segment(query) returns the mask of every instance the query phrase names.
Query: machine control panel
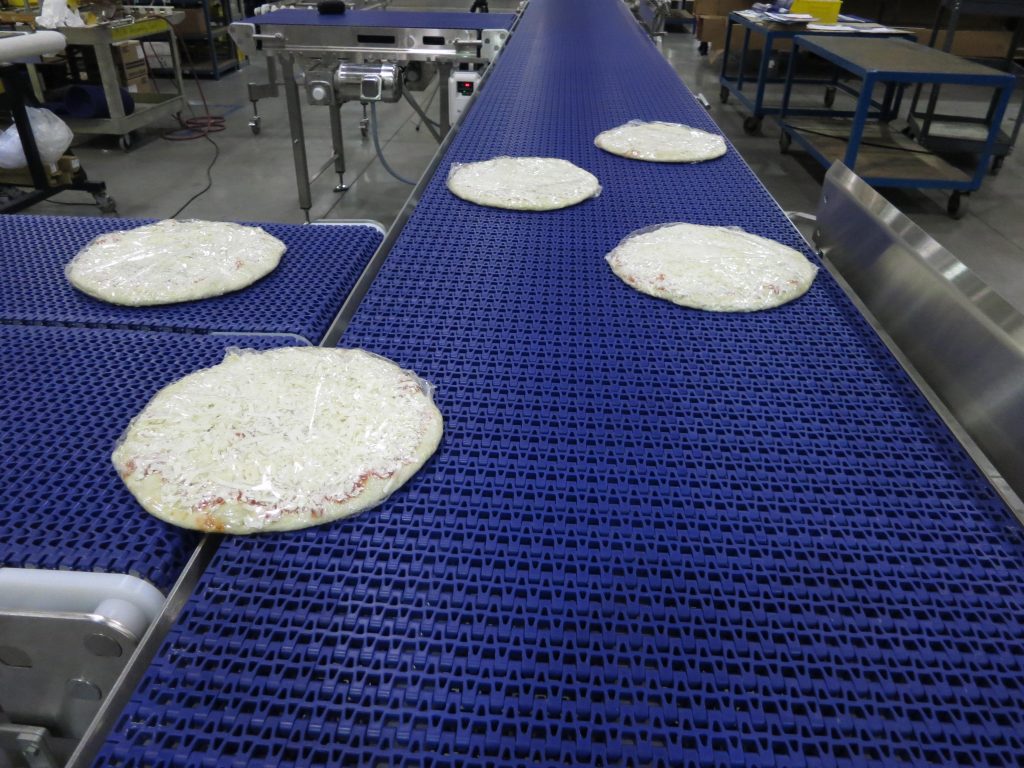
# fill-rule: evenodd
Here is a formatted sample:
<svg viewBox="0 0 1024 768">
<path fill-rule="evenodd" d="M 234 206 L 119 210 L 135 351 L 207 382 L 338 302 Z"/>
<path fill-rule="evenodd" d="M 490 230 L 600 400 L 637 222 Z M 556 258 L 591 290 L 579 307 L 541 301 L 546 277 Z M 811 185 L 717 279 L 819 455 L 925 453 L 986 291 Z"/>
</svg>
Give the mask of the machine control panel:
<svg viewBox="0 0 1024 768">
<path fill-rule="evenodd" d="M 448 82 L 449 106 L 449 117 L 451 124 L 455 122 L 464 110 L 475 92 L 479 81 L 479 73 L 475 71 L 453 71 Z"/>
</svg>

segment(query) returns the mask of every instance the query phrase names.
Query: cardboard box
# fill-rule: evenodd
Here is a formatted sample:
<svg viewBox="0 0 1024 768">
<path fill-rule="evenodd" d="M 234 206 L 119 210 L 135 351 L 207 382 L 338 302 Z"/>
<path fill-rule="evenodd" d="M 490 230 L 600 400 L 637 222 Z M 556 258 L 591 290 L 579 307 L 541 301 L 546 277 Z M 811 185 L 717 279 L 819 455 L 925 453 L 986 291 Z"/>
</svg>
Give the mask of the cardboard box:
<svg viewBox="0 0 1024 768">
<path fill-rule="evenodd" d="M 131 82 L 139 79 L 148 78 L 148 69 L 146 60 L 131 63 L 130 65 L 119 67 L 119 83 L 124 86 Z"/>
<path fill-rule="evenodd" d="M 175 30 L 178 35 L 203 35 L 207 34 L 208 30 L 206 19 L 203 9 L 184 9 L 185 18 L 175 26 Z"/>
<path fill-rule="evenodd" d="M 127 40 L 113 43 L 113 49 L 115 53 L 115 59 L 124 65 L 129 65 L 135 62 L 140 62 L 145 60 L 142 43 L 137 40 Z"/>
<path fill-rule="evenodd" d="M 693 13 L 698 19 L 703 16 L 716 16 L 727 17 L 730 12 L 738 10 L 742 10 L 750 8 L 753 0 L 694 0 Z"/>
<path fill-rule="evenodd" d="M 141 94 L 156 93 L 156 90 L 152 81 L 148 76 L 140 79 L 131 81 L 125 84 L 125 88 L 130 94 L 135 95 Z"/>
</svg>

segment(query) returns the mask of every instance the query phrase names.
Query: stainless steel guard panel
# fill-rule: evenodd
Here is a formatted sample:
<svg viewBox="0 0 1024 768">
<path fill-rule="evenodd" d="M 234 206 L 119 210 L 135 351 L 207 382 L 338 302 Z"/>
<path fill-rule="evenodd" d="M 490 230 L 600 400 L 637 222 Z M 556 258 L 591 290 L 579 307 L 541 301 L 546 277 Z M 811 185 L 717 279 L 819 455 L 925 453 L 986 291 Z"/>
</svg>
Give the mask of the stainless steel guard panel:
<svg viewBox="0 0 1024 768">
<path fill-rule="evenodd" d="M 927 383 L 933 389 L 1018 497 L 1024 496 L 1024 317 L 965 265 L 838 161 L 827 172 L 819 210 L 815 241 L 827 262 L 834 266 Z"/>
</svg>

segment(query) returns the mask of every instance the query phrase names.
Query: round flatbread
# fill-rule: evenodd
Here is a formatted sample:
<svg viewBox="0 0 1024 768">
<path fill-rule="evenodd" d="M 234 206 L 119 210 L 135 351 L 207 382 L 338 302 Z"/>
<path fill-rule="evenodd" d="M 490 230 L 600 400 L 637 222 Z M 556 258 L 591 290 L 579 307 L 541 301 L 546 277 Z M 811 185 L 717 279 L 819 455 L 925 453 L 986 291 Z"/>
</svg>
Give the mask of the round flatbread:
<svg viewBox="0 0 1024 768">
<path fill-rule="evenodd" d="M 719 312 L 746 312 L 772 308 L 796 299 L 808 291 L 818 269 L 797 251 L 774 241 L 737 229 L 679 223 L 638 232 L 625 238 L 606 258 L 614 273 L 636 290 L 686 307 Z"/>
<path fill-rule="evenodd" d="M 448 189 L 459 198 L 480 205 L 515 210 L 539 211 L 560 209 L 574 205 L 597 195 L 601 189 L 598 179 L 592 174 L 563 159 L 532 157 L 499 157 L 481 162 L 453 165 L 447 181 Z"/>
<path fill-rule="evenodd" d="M 111 460 L 132 494 L 147 511 L 166 522 L 186 528 L 238 534 L 301 529 L 352 515 L 376 505 L 401 486 L 435 453 L 444 424 L 426 383 L 390 361 L 364 351 L 307 347 L 229 353 L 221 364 L 184 377 L 161 390 L 129 425 Z"/>
<path fill-rule="evenodd" d="M 285 244 L 259 228 L 220 222 L 169 220 L 133 229 L 108 233 L 97 237 L 75 256 L 66 269 L 67 277 L 74 287 L 95 298 L 118 305 L 143 306 L 182 302 L 218 296 L 247 287 L 275 269 L 286 249 Z"/>
<path fill-rule="evenodd" d="M 616 128 L 600 133 L 595 139 L 595 145 L 609 153 L 637 160 L 656 162 L 695 163 L 722 157 L 727 151 L 726 142 L 722 136 L 678 123 L 631 121 Z"/>
</svg>

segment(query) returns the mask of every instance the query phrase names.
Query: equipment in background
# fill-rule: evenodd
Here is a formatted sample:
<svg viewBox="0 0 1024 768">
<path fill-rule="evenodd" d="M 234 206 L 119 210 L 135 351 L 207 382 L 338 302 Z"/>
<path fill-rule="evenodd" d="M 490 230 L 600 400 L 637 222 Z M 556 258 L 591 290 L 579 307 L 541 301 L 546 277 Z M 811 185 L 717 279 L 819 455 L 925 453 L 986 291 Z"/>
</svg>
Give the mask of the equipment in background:
<svg viewBox="0 0 1024 768">
<path fill-rule="evenodd" d="M 288 110 L 299 202 L 308 220 L 312 205 L 310 183 L 331 167 L 339 178 L 334 192 L 346 192 L 344 148 L 339 110 L 346 102 L 359 101 L 363 107 L 362 135 L 367 138 L 375 123 L 366 115 L 366 107 L 405 98 L 437 141 L 441 142 L 476 90 L 481 69 L 496 58 L 507 40 L 515 17 L 510 14 L 351 10 L 342 15 L 322 14 L 310 8 L 282 8 L 232 24 L 229 31 L 237 44 L 251 59 L 261 50 L 267 55 L 269 84 L 249 84 L 249 98 L 253 104 L 252 133 L 259 133 L 258 99 L 277 95 L 276 70 L 280 67 Z M 310 180 L 309 176 L 298 88 L 304 87 L 308 103 L 329 108 L 333 155 Z M 410 92 L 425 90 L 437 73 L 440 99 L 438 120 L 430 119 Z M 406 182 L 382 158 L 382 165 L 395 177 Z M 373 144 L 380 157 L 378 137 Z"/>
<path fill-rule="evenodd" d="M 66 44 L 64 36 L 56 32 L 37 32 L 28 34 L 17 33 L 0 37 L 0 77 L 21 142 L 27 163 L 24 177 L 5 184 L 0 182 L 0 213 L 14 213 L 66 190 L 79 190 L 91 193 L 101 212 L 115 212 L 115 203 L 107 194 L 104 182 L 89 181 L 84 170 L 73 156 L 65 155 L 57 163 L 45 164 L 42 160 L 26 107 L 27 87 L 26 63 L 2 63 L 62 51 Z"/>
<path fill-rule="evenodd" d="M 35 568 L 0 568 L 0 761 L 0 765 L 27 765 L 33 768 L 56 768 L 65 764 L 97 714 L 146 631 L 164 605 L 164 595 L 148 582 L 130 575 L 60 571 Z"/>
<path fill-rule="evenodd" d="M 475 71 L 470 70 L 453 72 L 447 84 L 448 89 L 449 111 L 449 122 L 453 123 L 457 121 L 476 91 L 479 80 L 479 73 Z"/>
</svg>

